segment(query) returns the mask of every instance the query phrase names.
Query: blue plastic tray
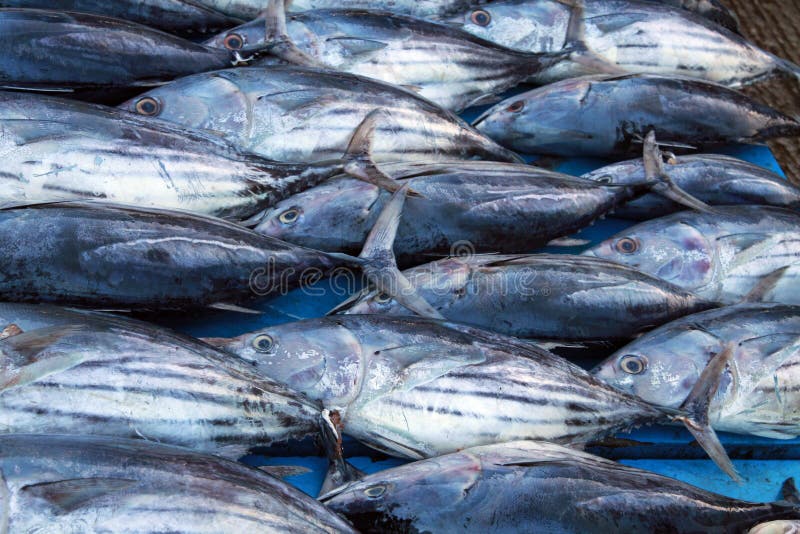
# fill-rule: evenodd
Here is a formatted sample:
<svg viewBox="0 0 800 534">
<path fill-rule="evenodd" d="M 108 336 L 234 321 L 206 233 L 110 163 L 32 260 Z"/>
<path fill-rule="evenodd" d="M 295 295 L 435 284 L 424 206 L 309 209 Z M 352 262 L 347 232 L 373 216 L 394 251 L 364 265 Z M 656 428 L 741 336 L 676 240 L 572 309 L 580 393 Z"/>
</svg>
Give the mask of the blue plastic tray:
<svg viewBox="0 0 800 534">
<path fill-rule="evenodd" d="M 618 437 L 635 442 L 596 451 L 625 463 L 679 479 L 711 491 L 737 498 L 755 501 L 770 501 L 776 499 L 781 484 L 786 478 L 800 474 L 800 439 L 784 441 L 725 434 L 720 435 L 743 479 L 741 485 L 731 481 L 708 459 L 685 430 L 675 427 L 649 427 Z M 325 291 L 321 296 L 311 297 L 299 291 L 260 304 L 263 315 L 253 316 L 222 312 L 211 312 L 190 316 L 163 318 L 167 325 L 192 335 L 210 337 L 230 337 L 267 326 L 321 316 L 345 299 L 330 290 L 328 283 L 324 281 L 316 286 Z M 285 479 L 310 495 L 317 496 L 326 470 L 326 460 L 315 455 L 315 448 L 307 443 L 269 450 L 269 456 L 249 455 L 242 460 L 251 465 L 295 465 L 312 469 L 309 473 Z M 371 459 L 378 457 L 359 444 L 348 440 L 346 450 L 355 466 L 369 473 L 406 463 L 398 459 Z M 736 156 L 784 175 L 767 146 L 730 146 L 718 152 Z M 581 232 L 579 237 L 596 243 L 631 225 L 630 221 L 608 218 Z M 604 161 L 588 159 L 572 159 L 558 165 L 557 170 L 570 174 L 579 175 L 602 166 Z M 476 109 L 464 114 L 465 119 L 470 120 L 483 110 Z M 555 252 L 579 253 L 581 249 L 559 249 Z"/>
</svg>

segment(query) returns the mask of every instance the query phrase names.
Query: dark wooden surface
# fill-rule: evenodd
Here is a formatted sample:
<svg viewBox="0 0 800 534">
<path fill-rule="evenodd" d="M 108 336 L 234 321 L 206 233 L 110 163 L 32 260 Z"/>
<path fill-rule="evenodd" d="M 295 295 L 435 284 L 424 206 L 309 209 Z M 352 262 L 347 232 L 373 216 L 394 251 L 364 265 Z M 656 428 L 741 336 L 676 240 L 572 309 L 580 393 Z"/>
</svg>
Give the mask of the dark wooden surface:
<svg viewBox="0 0 800 534">
<path fill-rule="evenodd" d="M 763 48 L 784 58 L 800 64 L 800 0 L 723 0 L 727 5 L 735 10 L 741 21 L 742 33 L 753 42 Z M 762 83 L 744 90 L 747 94 L 764 102 L 793 116 L 800 116 L 800 80 L 793 78 L 781 78 Z M 787 174 L 794 183 L 800 184 L 800 139 L 782 139 L 769 144 Z"/>
</svg>

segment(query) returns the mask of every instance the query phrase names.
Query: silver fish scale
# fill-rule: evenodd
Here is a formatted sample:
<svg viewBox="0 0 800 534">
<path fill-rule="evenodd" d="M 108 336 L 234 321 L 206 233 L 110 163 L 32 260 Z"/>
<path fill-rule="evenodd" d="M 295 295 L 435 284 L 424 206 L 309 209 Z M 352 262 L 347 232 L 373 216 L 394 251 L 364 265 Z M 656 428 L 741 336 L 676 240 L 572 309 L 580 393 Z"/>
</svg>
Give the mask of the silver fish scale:
<svg viewBox="0 0 800 534">
<path fill-rule="evenodd" d="M 471 5 L 479 3 L 483 0 L 286 0 L 289 11 L 302 11 L 316 9 L 341 8 L 346 9 L 368 9 L 385 10 L 422 17 L 442 16 L 456 12 Z M 266 8 L 265 0 L 198 0 L 198 2 L 228 14 L 249 20 L 259 15 Z"/>
</svg>

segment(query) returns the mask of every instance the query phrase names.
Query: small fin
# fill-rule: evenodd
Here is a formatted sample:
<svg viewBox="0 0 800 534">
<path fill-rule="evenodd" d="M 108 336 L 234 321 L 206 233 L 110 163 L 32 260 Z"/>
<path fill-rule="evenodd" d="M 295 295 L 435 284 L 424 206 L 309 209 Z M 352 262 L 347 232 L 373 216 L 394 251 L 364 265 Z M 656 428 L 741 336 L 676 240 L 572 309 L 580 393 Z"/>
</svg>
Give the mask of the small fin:
<svg viewBox="0 0 800 534">
<path fill-rule="evenodd" d="M 375 40 L 358 38 L 353 36 L 342 36 L 340 37 L 331 37 L 326 40 L 337 44 L 347 51 L 351 57 L 369 55 L 384 49 L 389 45 L 387 43 Z"/>
<path fill-rule="evenodd" d="M 775 288 L 777 284 L 783 277 L 788 269 L 792 268 L 792 265 L 787 265 L 776 270 L 761 279 L 756 285 L 739 303 L 754 303 L 763 302 L 767 294 Z"/>
<path fill-rule="evenodd" d="M 2 340 L 23 333 L 23 331 L 20 327 L 15 324 L 10 324 L 3 329 L 0 333 L 0 340 Z"/>
<path fill-rule="evenodd" d="M 360 479 L 365 474 L 345 460 L 343 451 L 341 434 L 342 428 L 341 418 L 337 412 L 324 409 L 320 417 L 320 428 L 322 441 L 329 461 L 329 467 L 321 489 L 319 495 L 325 495 L 338 488 Z"/>
<path fill-rule="evenodd" d="M 718 389 L 726 367 L 729 363 L 734 353 L 733 345 L 729 344 L 710 360 L 679 410 L 685 415 L 676 416 L 674 420 L 682 422 L 714 462 L 735 481 L 742 482 L 713 428 L 709 424 L 709 410 L 710 404 Z"/>
<path fill-rule="evenodd" d="M 647 135 L 644 142 L 643 156 L 646 180 L 652 191 L 666 198 L 691 209 L 707 213 L 714 212 L 712 208 L 680 188 L 665 171 L 663 158 L 656 141 L 655 131 L 651 130 Z"/>
<path fill-rule="evenodd" d="M 42 357 L 41 353 L 47 349 L 61 338 L 79 331 L 80 325 L 62 325 L 51 327 L 47 327 L 16 335 L 0 341 L 0 391 L 21 386 L 32 383 L 46 376 L 69 369 L 83 362 L 83 355 L 78 350 L 67 353 L 59 352 L 46 353 L 46 357 Z"/>
<path fill-rule="evenodd" d="M 284 0 L 270 0 L 265 15 L 265 41 L 269 51 L 272 55 L 292 64 L 327 69 L 332 68 L 310 56 L 298 48 L 292 41 L 288 34 L 286 23 L 285 4 Z"/>
<path fill-rule="evenodd" d="M 797 488 L 793 477 L 791 477 L 786 479 L 783 483 L 781 487 L 780 494 L 782 500 L 789 503 L 800 505 L 800 493 Z"/>
<path fill-rule="evenodd" d="M 394 194 L 383 210 L 366 240 L 360 258 L 365 260 L 362 269 L 370 283 L 381 292 L 391 295 L 396 301 L 410 310 L 422 316 L 443 319 L 443 316 L 422 298 L 408 279 L 399 271 L 393 251 L 393 247 L 409 184 L 405 184 Z"/>
<path fill-rule="evenodd" d="M 37 498 L 43 499 L 62 513 L 68 513 L 78 509 L 90 501 L 128 488 L 137 483 L 136 480 L 116 478 L 84 478 L 82 479 L 74 479 L 28 485 L 21 488 L 20 491 Z"/>
<path fill-rule="evenodd" d="M 259 466 L 258 469 L 280 479 L 284 479 L 293 476 L 300 476 L 312 472 L 312 470 L 306 467 L 290 465 L 265 465 L 263 466 Z"/>
<path fill-rule="evenodd" d="M 570 53 L 569 59 L 573 62 L 586 68 L 593 73 L 601 73 L 613 75 L 623 74 L 629 72 L 612 62 L 602 57 L 590 49 L 587 43 L 585 32 L 586 17 L 584 0 L 556 0 L 557 2 L 570 8 L 571 12 L 568 24 L 564 50 Z"/>
<path fill-rule="evenodd" d="M 578 247 L 585 246 L 591 244 L 591 240 L 580 239 L 574 238 L 564 237 L 555 239 L 547 243 L 547 246 L 556 247 Z"/>
<path fill-rule="evenodd" d="M 471 365 L 485 363 L 487 358 L 481 346 L 471 351 L 461 347 L 450 349 L 444 349 L 438 344 L 421 344 L 409 345 L 380 350 L 379 354 L 390 356 L 392 360 L 403 367 L 402 375 L 393 385 L 395 390 L 408 391 L 432 381 L 448 373 L 452 370 Z"/>
<path fill-rule="evenodd" d="M 379 108 L 370 112 L 362 121 L 353 133 L 344 157 L 344 172 L 354 177 L 377 186 L 391 192 L 399 191 L 401 185 L 390 176 L 380 170 L 372 158 L 372 145 L 377 124 L 377 117 L 389 115 L 383 110 Z M 411 195 L 420 196 L 412 190 Z"/>
<path fill-rule="evenodd" d="M 233 312 L 245 314 L 256 315 L 261 315 L 264 313 L 262 311 L 239 306 L 234 304 L 226 303 L 215 303 L 207 306 L 207 307 L 215 310 Z"/>
</svg>

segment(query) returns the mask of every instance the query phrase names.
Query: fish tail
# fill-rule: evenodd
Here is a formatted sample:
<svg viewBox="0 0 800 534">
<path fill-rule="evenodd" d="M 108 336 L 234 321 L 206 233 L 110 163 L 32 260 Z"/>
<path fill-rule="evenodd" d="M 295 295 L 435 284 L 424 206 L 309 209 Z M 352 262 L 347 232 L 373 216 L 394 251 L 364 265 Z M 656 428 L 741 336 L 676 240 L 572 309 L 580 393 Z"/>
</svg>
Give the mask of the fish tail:
<svg viewBox="0 0 800 534">
<path fill-rule="evenodd" d="M 286 24 L 286 0 L 270 0 L 265 13 L 265 42 L 270 54 L 292 64 L 304 66 L 329 69 L 330 67 L 305 53 L 294 44 L 289 35 Z"/>
<path fill-rule="evenodd" d="M 775 62 L 779 70 L 789 76 L 793 76 L 795 78 L 800 82 L 800 66 L 791 61 L 785 59 L 773 54 L 770 54 Z"/>
<path fill-rule="evenodd" d="M 735 481 L 740 482 L 741 480 L 719 439 L 709 422 L 709 408 L 712 400 L 718 389 L 725 368 L 729 363 L 733 355 L 733 345 L 730 344 L 712 358 L 701 374 L 696 384 L 679 409 L 679 415 L 674 416 L 674 420 L 683 423 L 699 444 L 719 467 Z"/>
<path fill-rule="evenodd" d="M 320 426 L 322 442 L 329 462 L 328 470 L 319 493 L 320 496 L 327 494 L 348 484 L 359 480 L 364 477 L 364 473 L 345 460 L 342 444 L 341 429 L 342 424 L 339 414 L 325 409 L 320 418 Z"/>
</svg>

